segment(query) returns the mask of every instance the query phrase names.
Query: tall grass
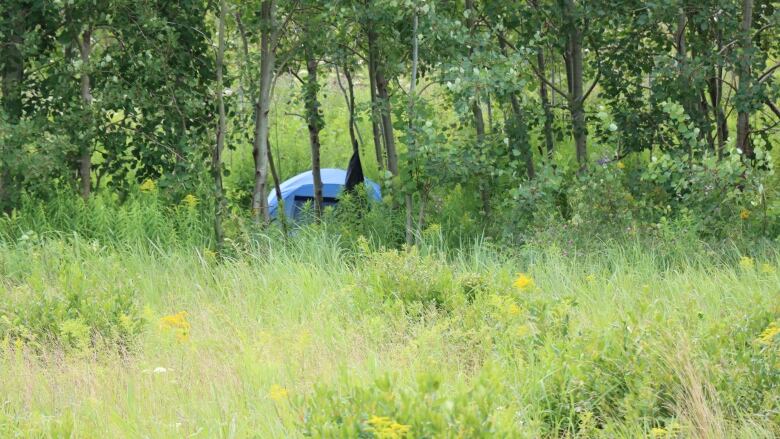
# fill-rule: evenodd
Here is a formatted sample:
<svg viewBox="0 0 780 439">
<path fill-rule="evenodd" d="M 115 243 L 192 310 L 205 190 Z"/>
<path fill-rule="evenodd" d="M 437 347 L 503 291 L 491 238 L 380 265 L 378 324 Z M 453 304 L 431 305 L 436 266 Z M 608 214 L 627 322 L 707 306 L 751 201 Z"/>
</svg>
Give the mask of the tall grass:
<svg viewBox="0 0 780 439">
<path fill-rule="evenodd" d="M 93 240 L 44 232 L 35 242 L 17 241 L 0 244 L 0 278 L 5 299 L 0 308 L 0 396 L 0 436 L 89 437 L 351 437 L 390 434 L 393 425 L 408 426 L 408 437 L 690 437 L 773 437 L 780 433 L 780 374 L 777 368 L 779 340 L 759 341 L 766 327 L 780 318 L 780 298 L 777 253 L 740 261 L 737 252 L 714 254 L 695 242 L 674 257 L 640 243 L 608 246 L 587 256 L 556 247 L 530 246 L 513 252 L 483 243 L 444 251 L 434 236 L 413 251 L 381 249 L 366 241 L 352 249 L 321 227 L 304 230 L 284 242 L 271 238 L 219 262 L 199 246 L 99 245 Z M 101 329 L 100 305 L 123 293 L 135 304 L 124 309 L 142 325 L 122 349 L 116 349 L 112 331 Z M 26 313 L 24 309 L 43 309 L 41 302 L 64 314 L 35 345 L 21 335 L 19 324 L 34 333 L 44 314 Z M 160 320 L 183 310 L 191 327 L 184 340 Z M 78 333 L 63 321 L 79 321 L 89 328 L 87 344 L 72 343 Z M 512 286 L 517 271 L 529 274 L 536 286 L 520 290 Z M 99 227 L 81 225 L 95 234 Z"/>
</svg>

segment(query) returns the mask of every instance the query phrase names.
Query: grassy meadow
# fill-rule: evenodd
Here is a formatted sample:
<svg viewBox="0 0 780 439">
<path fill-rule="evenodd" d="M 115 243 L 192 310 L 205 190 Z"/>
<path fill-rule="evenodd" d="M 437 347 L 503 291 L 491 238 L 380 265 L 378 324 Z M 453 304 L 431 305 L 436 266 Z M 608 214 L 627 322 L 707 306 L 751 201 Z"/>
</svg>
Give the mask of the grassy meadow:
<svg viewBox="0 0 780 439">
<path fill-rule="evenodd" d="M 221 262 L 201 248 L 142 246 L 120 248 L 72 236 L 53 238 L 30 237 L 0 248 L 0 276 L 4 298 L 0 310 L 0 437 L 13 437 L 573 437 L 777 437 L 780 420 L 778 317 L 780 313 L 780 279 L 777 254 L 770 248 L 751 258 L 733 249 L 714 249 L 692 242 L 670 249 L 637 243 L 607 244 L 595 252 L 531 245 L 512 253 L 483 242 L 444 251 L 434 237 L 412 250 L 387 250 L 361 239 L 351 251 L 322 229 L 312 228 L 279 245 L 258 245 Z"/>
</svg>

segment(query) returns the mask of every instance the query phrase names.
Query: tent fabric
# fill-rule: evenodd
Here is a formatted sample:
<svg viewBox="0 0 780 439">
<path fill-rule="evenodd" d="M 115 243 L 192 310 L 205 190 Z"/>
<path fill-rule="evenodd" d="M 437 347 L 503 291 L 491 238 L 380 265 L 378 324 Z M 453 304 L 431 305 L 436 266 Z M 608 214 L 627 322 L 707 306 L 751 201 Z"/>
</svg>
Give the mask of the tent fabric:
<svg viewBox="0 0 780 439">
<path fill-rule="evenodd" d="M 296 208 L 296 199 L 310 199 L 314 197 L 313 176 L 311 171 L 306 171 L 283 182 L 280 186 L 285 213 L 288 218 L 295 218 Z M 334 204 L 327 199 L 332 201 L 338 198 L 344 187 L 348 171 L 341 169 L 326 168 L 321 170 L 321 174 L 323 186 L 323 197 L 325 205 Z M 374 200 L 381 200 L 381 191 L 379 185 L 369 179 L 365 179 L 365 186 L 370 198 Z M 275 190 L 272 190 L 268 196 L 269 213 L 271 217 L 277 217 L 278 203 Z"/>
<path fill-rule="evenodd" d="M 353 191 L 358 184 L 365 181 L 359 153 L 356 149 L 351 158 L 347 169 L 345 181 L 345 190 L 348 192 Z"/>
</svg>

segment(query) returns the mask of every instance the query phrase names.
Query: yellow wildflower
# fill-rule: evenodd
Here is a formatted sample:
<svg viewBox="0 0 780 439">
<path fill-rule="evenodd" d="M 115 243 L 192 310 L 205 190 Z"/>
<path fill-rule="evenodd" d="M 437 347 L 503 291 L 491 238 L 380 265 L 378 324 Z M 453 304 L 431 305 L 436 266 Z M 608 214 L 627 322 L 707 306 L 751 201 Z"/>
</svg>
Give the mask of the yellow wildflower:
<svg viewBox="0 0 780 439">
<path fill-rule="evenodd" d="M 268 395 L 269 398 L 276 402 L 280 402 L 288 397 L 289 392 L 286 388 L 281 386 L 277 384 L 273 384 L 270 389 Z"/>
<path fill-rule="evenodd" d="M 522 308 L 516 304 L 515 303 L 511 303 L 508 308 L 508 314 L 511 316 L 517 316 L 521 314 L 522 312 Z"/>
<path fill-rule="evenodd" d="M 522 291 L 523 290 L 529 289 L 534 287 L 534 281 L 531 277 L 524 273 L 518 273 L 518 277 L 514 280 L 513 285 L 516 288 Z"/>
<path fill-rule="evenodd" d="M 399 439 L 404 437 L 409 433 L 411 426 L 398 423 L 390 418 L 383 416 L 371 416 L 367 422 L 369 426 L 368 430 L 374 433 L 374 437 L 385 439 Z"/>
<path fill-rule="evenodd" d="M 746 209 L 742 209 L 739 215 L 742 220 L 748 220 L 750 217 L 751 213 L 750 211 Z"/>
<path fill-rule="evenodd" d="M 213 250 L 208 248 L 204 248 L 203 253 L 204 258 L 209 261 L 214 260 L 217 258 L 217 253 Z"/>
<path fill-rule="evenodd" d="M 656 438 L 662 438 L 667 437 L 668 433 L 667 429 L 655 427 L 651 429 L 651 437 Z"/>
<path fill-rule="evenodd" d="M 623 170 L 621 169 L 625 169 L 626 166 L 625 165 L 622 161 L 619 161 L 616 166 L 618 167 L 616 168 Z"/>
<path fill-rule="evenodd" d="M 589 274 L 585 276 L 585 280 L 590 283 L 592 283 L 596 281 L 596 276 L 593 274 Z"/>
<path fill-rule="evenodd" d="M 198 198 L 194 195 L 192 194 L 188 194 L 183 198 L 182 203 L 188 207 L 189 209 L 193 209 L 197 206 L 199 202 Z"/>
<path fill-rule="evenodd" d="M 754 259 L 748 256 L 744 256 L 740 258 L 739 264 L 742 269 L 747 270 L 751 270 L 754 268 L 755 264 Z"/>
<path fill-rule="evenodd" d="M 152 192 L 156 190 L 156 183 L 151 179 L 146 179 L 139 187 L 142 192 Z"/>
<path fill-rule="evenodd" d="M 174 330 L 177 339 L 181 342 L 185 342 L 189 340 L 191 326 L 186 318 L 188 314 L 185 310 L 172 315 L 165 316 L 160 319 L 160 327 L 164 330 Z"/>
<path fill-rule="evenodd" d="M 524 338 L 529 335 L 531 334 L 531 328 L 528 324 L 525 324 L 521 325 L 516 328 L 515 335 L 519 338 Z"/>
<path fill-rule="evenodd" d="M 775 322 L 771 322 L 767 327 L 761 334 L 756 341 L 761 344 L 767 345 L 772 343 L 774 339 L 780 332 L 780 326 Z"/>
<path fill-rule="evenodd" d="M 763 263 L 760 269 L 762 274 L 773 274 L 775 271 L 775 269 L 771 264 L 767 263 Z"/>
</svg>

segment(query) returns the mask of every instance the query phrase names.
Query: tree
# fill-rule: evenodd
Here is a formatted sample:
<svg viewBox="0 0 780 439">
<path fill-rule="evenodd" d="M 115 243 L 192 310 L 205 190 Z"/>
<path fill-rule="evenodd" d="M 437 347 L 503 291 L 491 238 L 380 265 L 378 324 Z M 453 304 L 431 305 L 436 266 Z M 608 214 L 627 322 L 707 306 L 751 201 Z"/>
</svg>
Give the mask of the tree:
<svg viewBox="0 0 780 439">
<path fill-rule="evenodd" d="M 750 126 L 750 104 L 749 97 L 752 84 L 751 70 L 752 32 L 753 6 L 753 0 L 742 0 L 742 19 L 740 31 L 740 52 L 738 62 L 738 87 L 737 92 L 745 98 L 742 104 L 738 106 L 737 129 L 737 148 L 744 152 L 746 157 L 750 158 L 754 158 L 754 152 L 749 140 Z"/>
<path fill-rule="evenodd" d="M 266 197 L 266 184 L 268 176 L 268 156 L 269 116 L 272 87 L 275 73 L 275 63 L 276 51 L 279 40 L 280 28 L 276 18 L 276 0 L 264 0 L 261 4 L 261 59 L 259 79 L 259 93 L 255 106 L 255 132 L 253 146 L 253 154 L 255 165 L 255 181 L 252 200 L 252 211 L 255 222 L 259 224 L 261 220 L 267 223 L 270 219 Z"/>
<path fill-rule="evenodd" d="M 217 253 L 223 252 L 224 242 L 224 233 L 222 222 L 226 206 L 222 176 L 223 172 L 222 159 L 227 129 L 227 124 L 224 100 L 224 77 L 223 73 L 225 49 L 225 24 L 228 8 L 226 0 L 220 0 L 219 4 L 218 27 L 218 44 L 216 56 L 216 79 L 217 83 L 216 96 L 218 116 L 218 121 L 216 131 L 216 140 L 212 158 L 212 173 L 214 180 L 215 208 L 214 215 L 214 229 Z"/>
</svg>

